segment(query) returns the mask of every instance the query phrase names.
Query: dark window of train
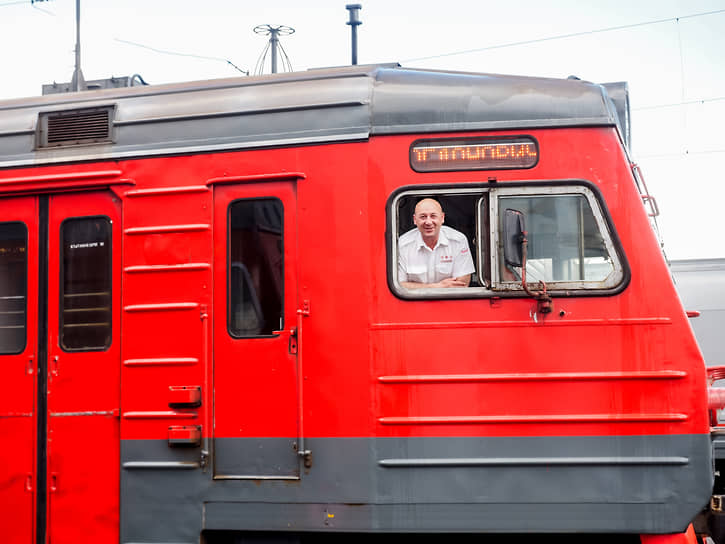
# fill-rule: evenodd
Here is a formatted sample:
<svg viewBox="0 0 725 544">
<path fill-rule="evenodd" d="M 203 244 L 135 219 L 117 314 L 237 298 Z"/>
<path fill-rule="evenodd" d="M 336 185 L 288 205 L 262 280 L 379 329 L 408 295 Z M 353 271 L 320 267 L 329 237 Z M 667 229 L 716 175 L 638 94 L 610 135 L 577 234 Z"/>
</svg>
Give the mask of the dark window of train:
<svg viewBox="0 0 725 544">
<path fill-rule="evenodd" d="M 228 299 L 228 326 L 231 336 L 239 338 L 270 335 L 283 328 L 283 205 L 276 197 L 233 201 L 229 208 Z"/>
<path fill-rule="evenodd" d="M 111 220 L 106 217 L 71 218 L 63 222 L 61 229 L 60 331 L 60 345 L 66 351 L 104 350 L 111 345 L 111 306 L 112 302 L 111 291 L 112 282 L 111 267 L 112 260 L 111 241 Z"/>
<path fill-rule="evenodd" d="M 27 229 L 24 224 L 16 222 L 0 223 L 0 354 L 16 354 L 22 352 L 25 347 L 26 341 L 27 279 Z"/>
<path fill-rule="evenodd" d="M 483 244 L 482 252 L 485 256 L 488 252 L 488 237 L 477 238 L 476 233 L 477 228 L 476 211 L 481 202 L 482 194 L 466 194 L 462 195 L 452 194 L 415 194 L 401 197 L 398 202 L 398 237 L 417 228 L 414 224 L 413 217 L 417 203 L 424 198 L 433 198 L 439 202 L 444 213 L 444 225 L 453 228 L 465 236 L 469 245 L 469 249 L 474 257 L 474 264 L 477 270 L 471 276 L 470 288 L 488 284 L 488 278 L 478 274 L 479 265 L 476 261 L 476 256 L 478 252 L 477 244 Z M 484 267 L 483 272 L 487 274 L 488 268 Z M 481 207 L 485 210 L 485 206 Z"/>
</svg>

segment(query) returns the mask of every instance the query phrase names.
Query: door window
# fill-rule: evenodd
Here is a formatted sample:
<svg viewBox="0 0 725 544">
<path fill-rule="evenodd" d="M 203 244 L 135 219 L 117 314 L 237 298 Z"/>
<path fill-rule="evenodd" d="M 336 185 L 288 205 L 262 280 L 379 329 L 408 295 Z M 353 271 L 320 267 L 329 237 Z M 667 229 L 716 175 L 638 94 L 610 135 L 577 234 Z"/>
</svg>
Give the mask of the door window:
<svg viewBox="0 0 725 544">
<path fill-rule="evenodd" d="M 17 222 L 0 223 L 0 354 L 16 354 L 23 351 L 26 341 L 27 247 L 27 228 L 23 223 Z"/>
<path fill-rule="evenodd" d="M 111 255 L 111 220 L 106 217 L 73 218 L 65 221 L 61 227 L 61 245 L 60 320 L 60 342 L 63 349 L 69 351 L 105 350 L 111 345 Z"/>
<path fill-rule="evenodd" d="M 233 337 L 239 338 L 271 335 L 275 332 L 283 329 L 283 207 L 281 201 L 275 198 L 235 200 L 229 207 L 228 297 L 229 301 L 228 329 Z"/>
</svg>

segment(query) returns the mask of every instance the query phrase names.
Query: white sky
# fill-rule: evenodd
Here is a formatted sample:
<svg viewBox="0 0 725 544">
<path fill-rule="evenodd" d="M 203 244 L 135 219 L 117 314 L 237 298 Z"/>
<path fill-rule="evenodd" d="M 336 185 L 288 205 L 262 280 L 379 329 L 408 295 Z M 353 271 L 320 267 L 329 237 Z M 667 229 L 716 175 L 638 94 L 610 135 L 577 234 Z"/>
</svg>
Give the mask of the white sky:
<svg viewBox="0 0 725 544">
<path fill-rule="evenodd" d="M 572 74 L 594 82 L 629 81 L 632 112 L 633 157 L 642 167 L 650 191 L 655 195 L 662 213 L 659 223 L 669 258 L 725 257 L 723 217 L 725 136 L 725 0 L 521 0 L 501 2 L 463 0 L 433 1 L 360 0 L 359 63 L 398 62 L 406 66 L 564 78 Z M 295 70 L 350 64 L 350 35 L 345 4 L 354 0 L 266 0 L 81 0 L 82 67 L 86 80 L 140 74 L 150 84 L 241 75 L 223 59 L 252 72 L 267 40 L 251 31 L 258 24 L 294 26 L 296 33 L 281 40 Z M 31 5 L 30 0 L 0 0 L 0 99 L 39 95 L 43 83 L 70 81 L 74 66 L 75 0 L 48 0 Z M 192 55 L 165 55 L 152 49 Z"/>
</svg>

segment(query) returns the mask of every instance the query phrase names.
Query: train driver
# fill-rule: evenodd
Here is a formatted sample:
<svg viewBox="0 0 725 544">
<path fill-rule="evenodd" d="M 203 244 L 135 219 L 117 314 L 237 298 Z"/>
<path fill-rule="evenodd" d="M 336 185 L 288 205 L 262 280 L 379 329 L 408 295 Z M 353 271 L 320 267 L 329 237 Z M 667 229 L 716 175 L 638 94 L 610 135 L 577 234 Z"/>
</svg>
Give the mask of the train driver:
<svg viewBox="0 0 725 544">
<path fill-rule="evenodd" d="M 426 198 L 419 201 L 415 208 L 413 219 L 416 228 L 405 233 L 398 239 L 398 280 L 402 286 L 408 289 L 465 287 L 469 285 L 472 274 L 475 270 L 467 239 L 461 232 L 443 225 L 445 215 L 439 202 L 431 198 Z"/>
</svg>

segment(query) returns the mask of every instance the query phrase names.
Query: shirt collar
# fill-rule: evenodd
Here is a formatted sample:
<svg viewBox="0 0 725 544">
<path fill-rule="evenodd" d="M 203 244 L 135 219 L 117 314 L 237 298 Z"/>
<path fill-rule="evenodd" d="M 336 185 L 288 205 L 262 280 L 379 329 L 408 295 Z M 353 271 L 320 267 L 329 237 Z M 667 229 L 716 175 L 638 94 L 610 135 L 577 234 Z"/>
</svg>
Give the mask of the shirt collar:
<svg viewBox="0 0 725 544">
<path fill-rule="evenodd" d="M 439 232 L 438 240 L 436 244 L 432 250 L 434 250 L 439 246 L 445 246 L 449 245 L 449 240 L 445 233 L 443 225 Z M 423 247 L 427 248 L 428 247 L 423 240 L 420 230 L 416 229 L 416 242 L 418 249 Z"/>
</svg>

